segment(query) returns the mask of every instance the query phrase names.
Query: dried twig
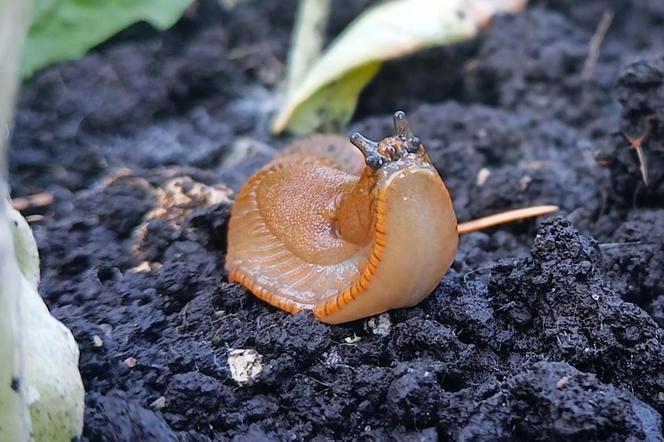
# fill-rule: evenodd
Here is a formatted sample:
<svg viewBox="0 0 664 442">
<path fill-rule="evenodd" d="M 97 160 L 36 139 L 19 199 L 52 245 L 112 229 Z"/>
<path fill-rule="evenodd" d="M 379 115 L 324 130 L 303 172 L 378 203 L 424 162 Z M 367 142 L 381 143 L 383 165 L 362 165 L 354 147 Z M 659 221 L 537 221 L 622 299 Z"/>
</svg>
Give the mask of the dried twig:
<svg viewBox="0 0 664 442">
<path fill-rule="evenodd" d="M 588 55 L 585 61 L 581 76 L 584 84 L 588 84 L 593 75 L 598 58 L 601 45 L 613 20 L 614 14 L 610 9 L 604 12 L 590 41 Z"/>
<path fill-rule="evenodd" d="M 618 248 L 634 246 L 642 246 L 640 245 L 648 246 L 653 244 L 651 243 L 643 243 L 640 241 L 630 241 L 632 242 L 614 243 L 602 243 L 598 245 L 600 249 L 605 250 L 603 249 Z"/>
<path fill-rule="evenodd" d="M 641 175 L 645 185 L 649 187 L 649 178 L 647 160 L 643 147 L 644 144 L 652 129 L 653 123 L 656 119 L 656 115 L 650 115 L 645 118 L 645 128 L 644 133 L 640 136 L 635 138 L 629 137 L 626 133 L 622 133 L 625 138 L 630 144 L 630 149 L 636 150 L 639 162 Z"/>
<path fill-rule="evenodd" d="M 552 214 L 559 210 L 559 206 L 549 205 L 535 206 L 503 212 L 498 214 L 481 218 L 471 221 L 459 224 L 458 229 L 459 234 L 462 235 L 492 227 L 525 219 Z"/>
<path fill-rule="evenodd" d="M 23 211 L 27 209 L 34 208 L 44 207 L 49 205 L 53 202 L 54 198 L 53 194 L 46 192 L 40 192 L 24 197 L 19 197 L 12 199 L 11 203 L 14 209 L 19 211 Z"/>
</svg>

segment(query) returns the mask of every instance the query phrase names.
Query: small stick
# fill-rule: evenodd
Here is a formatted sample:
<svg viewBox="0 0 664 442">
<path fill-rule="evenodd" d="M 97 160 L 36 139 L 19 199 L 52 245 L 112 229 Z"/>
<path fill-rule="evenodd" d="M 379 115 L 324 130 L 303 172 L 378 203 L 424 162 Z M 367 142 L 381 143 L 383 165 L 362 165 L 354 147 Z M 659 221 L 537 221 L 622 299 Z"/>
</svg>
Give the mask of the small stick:
<svg viewBox="0 0 664 442">
<path fill-rule="evenodd" d="M 656 115 L 650 115 L 645 118 L 646 127 L 644 132 L 640 137 L 632 138 L 623 132 L 623 135 L 630 144 L 630 149 L 636 150 L 637 155 L 639 162 L 641 175 L 645 185 L 649 187 L 649 178 L 647 160 L 643 147 L 644 142 L 650 134 L 652 127 L 652 122 L 656 119 Z"/>
<path fill-rule="evenodd" d="M 553 205 L 542 205 L 508 211 L 459 224 L 458 229 L 459 235 L 462 235 L 485 229 L 499 225 L 518 221 L 530 218 L 551 214 L 558 211 L 560 207 Z"/>
<path fill-rule="evenodd" d="M 640 241 L 631 241 L 633 242 L 613 243 L 605 243 L 599 244 L 599 248 L 601 249 L 605 249 L 617 247 L 639 246 L 642 245 L 653 245 L 650 243 L 645 243 L 645 244 Z"/>
<path fill-rule="evenodd" d="M 648 187 L 649 185 L 649 179 L 647 159 L 642 146 L 639 146 L 635 148 L 639 162 L 640 166 L 640 172 L 645 185 Z"/>
<path fill-rule="evenodd" d="M 29 215 L 25 217 L 25 218 L 28 223 L 33 223 L 38 222 L 44 219 L 44 215 L 34 214 L 33 215 Z"/>
<path fill-rule="evenodd" d="M 54 198 L 53 194 L 46 192 L 41 192 L 24 197 L 19 197 L 12 199 L 11 203 L 13 208 L 18 211 L 22 211 L 31 208 L 35 208 L 47 206 L 53 202 Z"/>
<path fill-rule="evenodd" d="M 599 50 L 604 39 L 613 20 L 614 16 L 613 11 L 607 10 L 603 14 L 598 24 L 595 32 L 590 41 L 588 55 L 585 61 L 581 76 L 584 83 L 588 83 L 592 77 L 599 55 Z"/>
</svg>

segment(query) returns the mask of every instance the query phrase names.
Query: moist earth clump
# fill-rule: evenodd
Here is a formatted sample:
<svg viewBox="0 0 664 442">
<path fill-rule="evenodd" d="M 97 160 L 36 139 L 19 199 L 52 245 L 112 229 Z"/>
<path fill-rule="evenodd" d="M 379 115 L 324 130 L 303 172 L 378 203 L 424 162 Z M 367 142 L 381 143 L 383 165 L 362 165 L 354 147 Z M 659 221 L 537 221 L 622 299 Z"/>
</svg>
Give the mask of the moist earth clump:
<svg viewBox="0 0 664 442">
<path fill-rule="evenodd" d="M 283 73 L 296 1 L 242 2 L 232 10 L 221 10 L 215 1 L 202 1 L 172 30 L 160 34 L 141 25 L 127 31 L 82 59 L 48 68 L 26 83 L 20 98 L 11 151 L 13 197 L 44 191 L 55 195 L 52 205 L 28 209 L 41 254 L 41 292 L 54 315 L 71 329 L 81 348 L 80 368 L 86 388 L 85 440 L 492 440 L 663 440 L 664 380 L 664 224 L 662 159 L 664 80 L 662 30 L 656 25 L 664 11 L 655 1 L 536 1 L 522 14 L 498 17 L 474 41 L 391 62 L 363 95 L 350 129 L 378 139 L 391 132 L 390 107 L 403 107 L 450 190 L 460 221 L 530 204 L 559 204 L 562 212 L 548 221 L 521 223 L 464 236 L 454 264 L 431 296 L 415 307 L 340 326 L 321 325 L 309 311 L 293 316 L 268 306 L 228 279 L 224 267 L 227 228 L 233 194 L 247 177 L 290 140 L 269 134 L 269 118 L 277 100 L 271 91 Z M 233 350 L 249 350 L 261 359 L 257 377 L 240 385 L 228 363 Z M 592 67 L 586 68 L 590 41 L 604 12 L 615 14 Z M 332 13 L 330 36 L 341 30 L 369 1 L 361 0 Z M 632 141 L 642 136 L 650 183 L 646 186 Z"/>
<path fill-rule="evenodd" d="M 621 198 L 629 202 L 635 201 L 646 206 L 657 205 L 664 197 L 664 114 L 664 55 L 640 59 L 624 67 L 618 79 L 617 93 L 622 106 L 622 124 L 616 138 L 624 140 L 625 148 L 617 150 L 607 158 L 612 174 L 612 182 L 617 198 Z M 637 148 L 641 149 L 642 157 L 638 156 Z"/>
</svg>

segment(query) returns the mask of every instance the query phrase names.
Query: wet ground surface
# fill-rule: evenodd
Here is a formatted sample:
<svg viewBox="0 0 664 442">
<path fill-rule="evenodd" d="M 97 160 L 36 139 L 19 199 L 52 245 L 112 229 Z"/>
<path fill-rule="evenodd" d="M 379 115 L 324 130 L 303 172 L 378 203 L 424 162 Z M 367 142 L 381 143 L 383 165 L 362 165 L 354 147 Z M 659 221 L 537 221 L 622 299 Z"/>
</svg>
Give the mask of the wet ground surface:
<svg viewBox="0 0 664 442">
<path fill-rule="evenodd" d="M 663 440 L 664 380 L 664 48 L 664 5 L 656 1 L 538 1 L 520 15 L 497 18 L 475 41 L 389 63 L 363 95 L 352 127 L 375 139 L 391 132 L 391 112 L 404 108 L 453 195 L 460 221 L 528 204 L 555 203 L 563 207 L 559 217 L 464 236 L 455 263 L 434 293 L 419 306 L 375 319 L 338 326 L 322 325 L 308 313 L 292 316 L 264 304 L 228 280 L 223 267 L 231 192 L 288 141 L 269 135 L 269 119 L 277 101 L 272 91 L 282 76 L 295 1 L 251 2 L 222 13 L 213 1 L 199 4 L 172 30 L 160 35 L 138 25 L 83 59 L 49 68 L 27 83 L 21 95 L 11 156 L 14 197 L 49 191 L 55 199 L 47 208 L 29 209 L 40 248 L 42 259 L 41 291 L 54 315 L 71 328 L 81 348 L 80 366 L 87 392 L 84 440 L 353 440 Z M 253 385 L 241 386 L 232 378 L 227 359 L 234 349 L 253 349 L 262 356 L 262 371 Z M 333 16 L 331 34 L 339 31 L 368 1 L 358 1 Z M 590 48 L 600 21 L 611 23 L 595 54 Z M 635 148 L 640 145 L 647 160 L 647 187 Z"/>
</svg>

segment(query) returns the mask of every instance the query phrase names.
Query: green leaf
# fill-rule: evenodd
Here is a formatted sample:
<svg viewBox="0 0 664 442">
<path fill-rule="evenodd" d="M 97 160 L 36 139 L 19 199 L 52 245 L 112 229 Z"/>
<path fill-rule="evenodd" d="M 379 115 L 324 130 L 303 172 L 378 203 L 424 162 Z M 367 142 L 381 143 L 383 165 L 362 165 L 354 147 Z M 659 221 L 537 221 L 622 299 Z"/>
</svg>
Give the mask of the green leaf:
<svg viewBox="0 0 664 442">
<path fill-rule="evenodd" d="M 27 389 L 22 386 L 20 380 L 25 378 L 24 359 L 25 355 L 21 343 L 22 335 L 20 325 L 20 298 L 21 276 L 14 258 L 12 234 L 5 201 L 9 196 L 8 186 L 6 182 L 7 168 L 6 155 L 8 138 L 6 134 L 12 122 L 15 99 L 18 85 L 19 57 L 28 21 L 31 2 L 27 0 L 1 0 L 0 5 L 0 81 L 0 131 L 4 134 L 0 136 L 0 441 L 26 441 L 30 439 L 31 425 L 28 404 Z"/>
<path fill-rule="evenodd" d="M 0 441 L 39 441 L 68 442 L 81 435 L 83 424 L 84 391 L 78 368 L 79 350 L 71 332 L 51 315 L 37 291 L 39 276 L 39 260 L 37 246 L 28 224 L 7 200 L 9 194 L 6 181 L 6 136 L 0 136 Z M 18 82 L 19 56 L 29 17 L 30 0 L 1 0 L 0 5 L 0 73 L 0 128 L 10 128 Z M 42 2 L 35 7 L 40 8 L 46 4 Z"/>
<path fill-rule="evenodd" d="M 308 70 L 321 55 L 324 44 L 325 35 L 330 9 L 330 0 L 300 0 L 295 26 L 293 33 L 291 48 L 289 52 L 287 84 L 292 88 L 298 85 Z"/>
<path fill-rule="evenodd" d="M 27 389 L 21 385 L 21 381 L 25 384 L 24 352 L 23 352 L 20 326 L 21 322 L 19 300 L 21 283 L 19 271 L 14 261 L 9 224 L 4 208 L 5 202 L 0 199 L 0 352 L 2 359 L 0 366 L 0 440 L 28 440 L 31 428 L 27 396 Z"/>
<path fill-rule="evenodd" d="M 30 415 L 31 431 L 36 441 L 68 442 L 80 435 L 83 427 L 84 391 L 81 377 L 78 370 L 79 348 L 72 334 L 67 328 L 50 314 L 37 289 L 39 278 L 39 257 L 36 243 L 27 221 L 5 201 L 0 201 L 4 205 L 0 228 L 0 238 L 6 239 L 9 232 L 12 244 L 0 243 L 5 253 L 13 251 L 14 256 L 4 262 L 7 279 L 15 283 L 11 288 L 0 282 L 0 299 L 12 295 L 18 304 L 18 314 L 13 317 L 17 336 L 14 347 L 20 350 L 23 368 L 22 374 L 15 377 L 18 386 L 23 392 Z M 14 440 L 4 438 L 0 429 L 0 440 Z M 4 322 L 6 317 L 1 317 L 0 322 Z"/>
<path fill-rule="evenodd" d="M 494 13 L 506 11 L 516 11 L 524 7 L 526 0 L 394 0 L 370 8 L 351 23 L 345 31 L 335 40 L 298 85 L 288 88 L 290 92 L 273 123 L 273 132 L 279 133 L 286 129 L 296 133 L 306 133 L 321 129 L 339 130 L 349 121 L 355 108 L 359 94 L 366 84 L 375 76 L 383 61 L 404 56 L 428 47 L 449 44 L 473 37 L 481 26 L 485 25 Z"/>
<path fill-rule="evenodd" d="M 323 132 L 336 132 L 348 123 L 356 106 L 361 90 L 372 80 L 378 71 L 381 64 L 377 62 L 362 65 L 347 73 L 340 79 L 322 86 L 307 99 L 307 101 L 293 110 L 288 127 L 291 132 L 299 134 L 309 133 L 315 130 Z"/>
<path fill-rule="evenodd" d="M 192 0 L 38 0 L 35 5 L 34 15 L 29 31 L 23 56 L 21 72 L 24 78 L 31 76 L 35 71 L 55 62 L 82 57 L 89 50 L 125 28 L 137 22 L 144 21 L 159 29 L 165 29 L 173 25 L 181 16 Z"/>
</svg>

